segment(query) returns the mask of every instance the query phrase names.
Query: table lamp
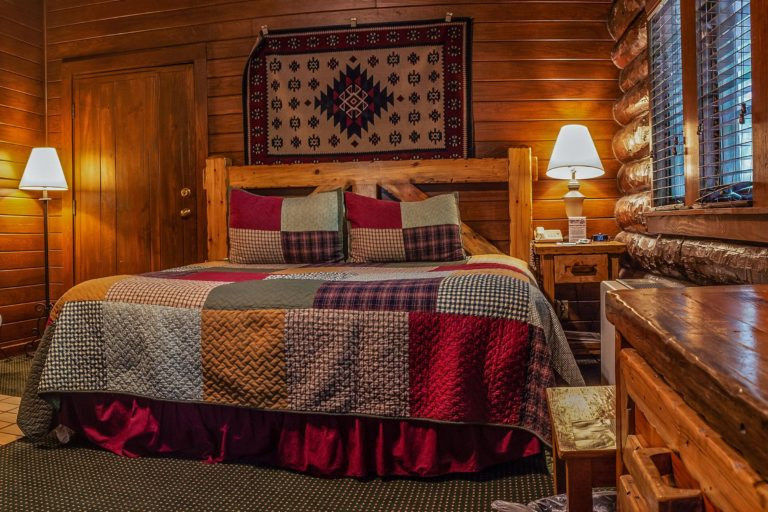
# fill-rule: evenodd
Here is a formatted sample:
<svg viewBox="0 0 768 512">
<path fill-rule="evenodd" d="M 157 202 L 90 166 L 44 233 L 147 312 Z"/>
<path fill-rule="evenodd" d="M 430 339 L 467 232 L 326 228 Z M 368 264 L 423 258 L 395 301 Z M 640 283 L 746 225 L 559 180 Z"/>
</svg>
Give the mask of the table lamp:
<svg viewBox="0 0 768 512">
<path fill-rule="evenodd" d="M 19 190 L 41 190 L 43 193 L 41 198 L 43 209 L 44 253 L 44 262 L 45 296 L 44 311 L 46 319 L 52 308 L 50 297 L 50 285 L 48 243 L 48 203 L 51 199 L 48 195 L 48 190 L 67 190 L 68 186 L 55 148 L 45 147 L 32 148 L 32 150 L 19 184 Z"/>
<path fill-rule="evenodd" d="M 604 174 L 604 169 L 591 136 L 587 127 L 583 125 L 566 125 L 561 127 L 550 159 L 546 174 L 550 178 L 570 180 L 568 184 L 569 191 L 563 196 L 567 217 L 582 217 L 584 195 L 579 190 L 579 180 L 598 177 Z"/>
</svg>

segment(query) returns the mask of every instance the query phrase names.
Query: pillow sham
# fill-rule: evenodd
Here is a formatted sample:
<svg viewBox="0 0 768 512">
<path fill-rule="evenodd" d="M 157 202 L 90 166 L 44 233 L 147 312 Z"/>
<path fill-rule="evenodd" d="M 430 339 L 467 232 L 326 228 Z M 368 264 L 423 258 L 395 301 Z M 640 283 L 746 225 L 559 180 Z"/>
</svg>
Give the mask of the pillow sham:
<svg viewBox="0 0 768 512">
<path fill-rule="evenodd" d="M 341 190 L 320 193 L 304 197 L 288 198 L 256 195 L 240 189 L 231 189 L 229 207 L 229 260 L 235 263 L 324 263 L 344 261 L 343 213 L 343 202 Z"/>
<path fill-rule="evenodd" d="M 345 197 L 345 205 L 349 229 L 349 262 L 458 261 L 466 258 L 462 243 L 457 194 L 440 195 L 422 201 L 400 202 L 381 200 L 346 192 Z"/>
</svg>

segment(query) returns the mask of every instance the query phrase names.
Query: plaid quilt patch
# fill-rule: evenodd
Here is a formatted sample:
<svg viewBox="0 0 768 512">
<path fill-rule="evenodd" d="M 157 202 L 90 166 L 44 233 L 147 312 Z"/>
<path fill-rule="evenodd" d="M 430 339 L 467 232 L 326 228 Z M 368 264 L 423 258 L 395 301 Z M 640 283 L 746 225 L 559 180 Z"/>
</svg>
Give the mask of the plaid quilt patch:
<svg viewBox="0 0 768 512">
<path fill-rule="evenodd" d="M 108 290 L 105 300 L 112 302 L 139 303 L 173 307 L 190 308 L 201 308 L 211 290 L 222 284 L 216 281 L 171 280 L 154 277 L 137 276 L 117 282 Z"/>
<path fill-rule="evenodd" d="M 404 247 L 407 261 L 455 261 L 462 260 L 465 256 L 461 240 L 460 226 L 452 224 L 437 225 L 409 228 L 403 230 Z"/>
<path fill-rule="evenodd" d="M 279 410 L 495 424 L 524 427 L 548 440 L 549 428 L 543 391 L 559 376 L 576 385 L 583 382 L 549 303 L 523 273 L 499 262 L 476 264 L 470 263 L 442 265 L 432 263 L 386 264 L 246 265 L 220 262 L 78 285 L 57 306 L 60 316 L 50 325 L 40 354 L 47 354 L 39 380 L 30 384 L 41 393 L 106 392 L 143 396 L 153 400 L 190 401 Z"/>
<path fill-rule="evenodd" d="M 405 245 L 402 230 L 393 229 L 350 228 L 350 252 L 349 261 L 358 263 L 377 262 L 406 261 Z"/>
<path fill-rule="evenodd" d="M 390 311 L 431 311 L 435 309 L 440 279 L 422 279 L 416 280 L 350 282 L 332 282 L 324 284 L 316 291 L 313 307 L 319 309 L 383 310 Z"/>
</svg>

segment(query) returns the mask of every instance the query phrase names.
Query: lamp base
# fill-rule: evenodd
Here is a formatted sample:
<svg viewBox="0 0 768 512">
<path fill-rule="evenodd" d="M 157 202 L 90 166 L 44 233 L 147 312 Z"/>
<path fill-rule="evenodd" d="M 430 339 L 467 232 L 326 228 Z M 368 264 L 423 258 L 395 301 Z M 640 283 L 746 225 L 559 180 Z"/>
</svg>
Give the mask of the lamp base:
<svg viewBox="0 0 768 512">
<path fill-rule="evenodd" d="M 569 191 L 563 196 L 563 198 L 565 205 L 566 217 L 581 217 L 583 214 L 583 203 L 585 196 L 579 191 L 580 185 L 578 181 L 574 179 L 571 179 L 568 184 Z"/>
</svg>

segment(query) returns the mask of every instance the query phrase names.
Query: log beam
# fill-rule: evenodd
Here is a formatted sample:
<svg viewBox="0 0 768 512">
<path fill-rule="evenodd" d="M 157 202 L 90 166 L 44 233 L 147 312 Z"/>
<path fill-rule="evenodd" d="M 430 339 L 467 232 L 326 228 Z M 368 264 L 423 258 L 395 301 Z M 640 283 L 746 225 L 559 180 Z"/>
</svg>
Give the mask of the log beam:
<svg viewBox="0 0 768 512">
<path fill-rule="evenodd" d="M 645 157 L 649 155 L 650 145 L 650 115 L 646 113 L 637 118 L 621 129 L 614 136 L 612 142 L 612 146 L 615 157 L 623 163 L 625 163 Z"/>
<path fill-rule="evenodd" d="M 625 68 L 621 70 L 619 78 L 619 86 L 622 91 L 626 91 L 633 87 L 636 84 L 646 79 L 649 73 L 649 66 L 647 48 L 646 51 L 642 52 L 629 64 Z"/>
<path fill-rule="evenodd" d="M 646 219 L 645 214 L 651 210 L 651 192 L 647 191 L 623 196 L 617 200 L 614 213 L 617 223 L 624 231 L 639 232 L 645 232 L 647 229 Z"/>
<path fill-rule="evenodd" d="M 616 41 L 624 33 L 639 13 L 645 8 L 646 0 L 616 0 L 613 4 L 608 19 L 607 24 L 608 30 L 612 38 Z"/>
<path fill-rule="evenodd" d="M 628 253 L 634 265 L 648 271 L 701 284 L 741 284 L 768 283 L 768 247 L 743 244 L 733 242 L 688 238 L 664 235 L 654 236 L 638 233 L 620 232 L 615 240 L 626 243 Z"/>
<path fill-rule="evenodd" d="M 617 179 L 617 186 L 619 191 L 623 194 L 630 194 L 647 191 L 651 189 L 652 161 L 650 157 L 629 162 L 621 166 L 618 172 Z"/>
<path fill-rule="evenodd" d="M 628 29 L 615 44 L 611 54 L 611 58 L 613 62 L 618 68 L 623 69 L 633 61 L 637 57 L 647 49 L 647 17 L 643 11 L 635 20 Z"/>
<path fill-rule="evenodd" d="M 615 120 L 624 127 L 633 120 L 649 110 L 649 85 L 647 80 L 643 80 L 624 93 L 614 104 L 613 109 L 613 115 Z"/>
</svg>

